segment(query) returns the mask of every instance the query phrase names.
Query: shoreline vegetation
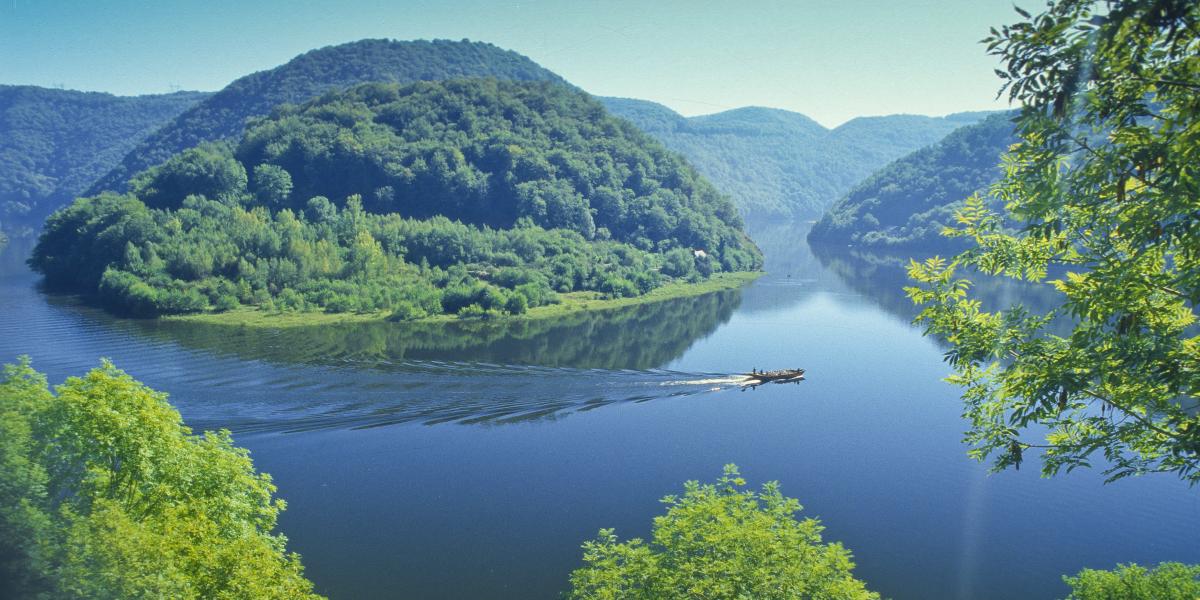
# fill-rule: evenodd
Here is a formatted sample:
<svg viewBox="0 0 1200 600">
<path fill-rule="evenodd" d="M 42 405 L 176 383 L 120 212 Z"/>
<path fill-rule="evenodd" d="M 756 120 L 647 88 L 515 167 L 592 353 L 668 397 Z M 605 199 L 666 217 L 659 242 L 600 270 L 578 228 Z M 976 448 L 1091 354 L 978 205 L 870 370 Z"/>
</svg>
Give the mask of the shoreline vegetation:
<svg viewBox="0 0 1200 600">
<path fill-rule="evenodd" d="M 531 308 L 521 314 L 510 314 L 498 312 L 488 312 L 479 316 L 467 317 L 450 314 L 440 314 L 402 321 L 408 323 L 437 323 L 484 320 L 498 322 L 551 319 L 585 311 L 600 312 L 631 306 L 704 295 L 715 292 L 741 288 L 766 274 L 762 271 L 713 273 L 709 279 L 693 283 L 680 281 L 665 284 L 639 296 L 604 298 L 600 292 L 582 291 L 559 294 L 560 302 Z M 159 321 L 200 323 L 223 326 L 266 328 L 288 328 L 353 323 L 382 322 L 392 320 L 390 311 L 375 311 L 360 313 L 334 313 L 314 311 L 271 311 L 248 307 L 227 311 L 158 316 Z"/>
<path fill-rule="evenodd" d="M 116 315 L 149 316 L 260 311 L 322 311 L 410 321 L 441 314 L 482 317 L 494 311 L 520 315 L 531 309 L 559 304 L 561 298 L 638 297 L 671 282 L 704 280 L 716 273 L 757 271 L 763 260 L 732 204 L 687 163 L 582 92 L 561 84 L 460 79 L 407 85 L 367 84 L 329 94 L 302 106 L 283 106 L 249 126 L 239 143 L 193 147 L 132 178 L 128 194 L 107 193 L 80 199 L 51 216 L 29 262 L 51 289 L 80 292 Z"/>
</svg>

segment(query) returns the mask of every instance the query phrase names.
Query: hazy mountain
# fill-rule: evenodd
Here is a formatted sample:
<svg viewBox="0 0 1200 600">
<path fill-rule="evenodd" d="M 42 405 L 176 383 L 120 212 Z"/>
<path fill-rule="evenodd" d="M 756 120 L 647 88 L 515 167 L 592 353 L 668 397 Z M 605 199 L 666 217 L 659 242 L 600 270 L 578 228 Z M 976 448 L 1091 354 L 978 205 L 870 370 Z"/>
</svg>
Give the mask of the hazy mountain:
<svg viewBox="0 0 1200 600">
<path fill-rule="evenodd" d="M 808 239 L 817 244 L 849 244 L 874 250 L 953 247 L 953 241 L 940 235 L 943 226 L 950 223 L 955 209 L 966 198 L 997 180 L 1002 173 L 998 165 L 1001 154 L 1016 141 L 1010 113 L 994 114 L 979 123 L 955 131 L 936 144 L 912 153 L 888 165 L 857 186 L 830 208 L 810 232 Z"/>
<path fill-rule="evenodd" d="M 200 92 L 179 92 L 171 94 L 123 97 L 102 93 L 0 85 L 0 230 L 12 235 L 26 234 L 37 228 L 45 216 L 81 192 L 98 177 L 112 168 L 140 139 L 208 95 Z"/>
<path fill-rule="evenodd" d="M 369 39 L 309 51 L 278 67 L 244 76 L 179 116 L 139 144 L 110 172 L 90 188 L 91 195 L 102 190 L 121 190 L 132 175 L 161 162 L 174 154 L 203 142 L 235 138 L 243 132 L 246 118 L 265 115 L 278 104 L 306 102 L 330 90 L 367 82 L 407 82 L 458 78 L 485 77 L 513 80 L 542 80 L 561 81 L 560 77 L 519 54 L 487 43 L 465 41 L 400 41 Z"/>
<path fill-rule="evenodd" d="M 952 131 L 983 119 L 987 113 L 961 113 L 944 117 L 901 115 L 857 118 L 831 130 L 799 113 L 776 109 L 748 107 L 688 119 L 663 106 L 649 101 L 619 98 L 601 98 L 610 111 L 631 121 L 673 149 L 682 153 L 721 190 L 731 195 L 742 214 L 752 221 L 782 218 L 815 219 L 840 196 L 879 167 L 918 148 L 937 142 Z"/>
</svg>

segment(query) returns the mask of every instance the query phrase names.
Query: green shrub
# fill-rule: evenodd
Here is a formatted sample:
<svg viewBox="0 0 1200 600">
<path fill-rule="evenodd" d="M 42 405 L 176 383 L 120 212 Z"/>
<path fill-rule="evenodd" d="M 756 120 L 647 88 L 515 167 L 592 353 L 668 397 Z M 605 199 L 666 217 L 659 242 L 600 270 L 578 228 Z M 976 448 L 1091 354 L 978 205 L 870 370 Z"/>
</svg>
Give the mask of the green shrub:
<svg viewBox="0 0 1200 600">
<path fill-rule="evenodd" d="M 802 508 L 797 501 L 781 495 L 777 482 L 765 484 L 760 492 L 744 490 L 745 483 L 734 465 L 726 465 L 724 475 L 713 484 L 686 482 L 684 496 L 667 496 L 662 500 L 668 507 L 666 514 L 655 518 L 651 542 L 635 539 L 620 543 L 612 529 L 601 530 L 597 538 L 583 544 L 585 566 L 571 573 L 569 598 L 577 600 L 621 599 L 626 600 L 680 598 L 780 600 L 802 598 L 850 600 L 878 600 L 878 595 L 867 590 L 862 582 L 852 576 L 851 554 L 838 543 L 822 543 L 820 523 L 813 519 L 797 520 L 792 516 Z"/>
<path fill-rule="evenodd" d="M 458 311 L 457 316 L 462 319 L 479 318 L 486 318 L 490 316 L 489 311 L 479 304 L 471 304 L 464 307 Z"/>
<path fill-rule="evenodd" d="M 394 307 L 388 318 L 391 321 L 405 321 L 419 319 L 427 316 L 426 311 L 410 302 L 404 301 L 400 301 Z"/>
<path fill-rule="evenodd" d="M 508 314 L 517 315 L 524 314 L 528 309 L 528 301 L 524 295 L 519 293 L 513 293 L 504 304 L 504 309 Z"/>
<path fill-rule="evenodd" d="M 215 311 L 222 312 L 229 311 L 238 308 L 240 304 L 237 298 L 231 295 L 224 295 L 224 294 L 217 297 L 216 301 L 212 304 Z"/>
<path fill-rule="evenodd" d="M 1200 565 L 1189 565 L 1167 562 L 1150 569 L 1134 564 L 1120 565 L 1113 571 L 1086 569 L 1073 577 L 1064 577 L 1064 581 L 1071 586 L 1072 591 L 1067 600 L 1195 600 L 1200 597 Z"/>
</svg>

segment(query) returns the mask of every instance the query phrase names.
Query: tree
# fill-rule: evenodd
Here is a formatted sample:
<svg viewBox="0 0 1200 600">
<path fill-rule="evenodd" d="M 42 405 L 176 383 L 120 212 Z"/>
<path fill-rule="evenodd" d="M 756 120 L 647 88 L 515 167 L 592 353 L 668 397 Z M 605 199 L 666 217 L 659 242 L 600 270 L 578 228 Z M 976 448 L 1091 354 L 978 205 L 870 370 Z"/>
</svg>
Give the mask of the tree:
<svg viewBox="0 0 1200 600">
<path fill-rule="evenodd" d="M 1073 591 L 1066 600 L 1194 600 L 1200 596 L 1200 566 L 1190 566 L 1177 563 L 1163 563 L 1152 569 L 1148 569 L 1135 565 L 1120 565 L 1113 571 L 1086 569 L 1074 577 L 1063 577 L 1071 587 Z"/>
<path fill-rule="evenodd" d="M 570 599 L 636 599 L 679 598 L 720 599 L 751 598 L 767 600 L 801 598 L 828 599 L 869 599 L 878 597 L 850 574 L 853 567 L 849 552 L 838 543 L 822 544 L 820 523 L 812 518 L 798 521 L 792 516 L 802 508 L 796 500 L 782 496 L 777 482 L 766 483 L 760 492 L 742 489 L 746 484 L 734 465 L 726 465 L 724 474 L 714 485 L 687 481 L 683 497 L 667 496 L 662 500 L 668 507 L 667 514 L 655 518 L 651 544 L 636 538 L 620 544 L 612 528 L 601 530 L 597 539 L 583 544 L 585 566 L 572 573 Z"/>
<path fill-rule="evenodd" d="M 254 192 L 258 199 L 272 207 L 282 207 L 286 206 L 293 188 L 292 180 L 289 173 L 280 166 L 269 164 L 262 164 L 255 167 L 253 171 L 253 180 Z"/>
<path fill-rule="evenodd" d="M 286 537 L 271 532 L 285 503 L 275 497 L 270 477 L 256 472 L 246 450 L 234 446 L 228 431 L 193 435 L 162 393 L 151 390 L 106 362 L 81 378 L 71 378 L 51 392 L 44 378 L 25 361 L 4 367 L 0 380 L 0 556 L 0 596 L 39 598 L 315 598 L 296 555 L 285 553 Z"/>
<path fill-rule="evenodd" d="M 1200 343 L 1195 327 L 1200 289 L 1200 169 L 1200 5 L 1190 1 L 1056 0 L 1038 17 L 1019 10 L 1025 21 L 995 31 L 985 40 L 991 52 L 1006 61 L 1000 73 L 1010 99 L 1024 105 L 1017 122 L 1020 139 L 1003 160 L 1005 175 L 988 193 L 1005 208 L 1002 215 L 977 196 L 966 203 L 948 235 L 967 238 L 973 247 L 949 261 L 938 258 L 910 266 L 910 277 L 921 285 L 907 290 L 914 301 L 925 306 L 918 318 L 931 334 L 942 336 L 952 345 L 947 357 L 956 372 L 949 380 L 964 388 L 965 414 L 973 424 L 967 437 L 977 458 L 995 457 L 994 468 L 1019 467 L 1026 449 L 1042 450 L 1044 475 L 1090 465 L 1095 455 L 1103 456 L 1109 480 L 1150 472 L 1172 472 L 1193 485 L 1200 480 Z M 1017 305 L 997 312 L 984 311 L 970 293 L 970 281 L 955 274 L 961 268 L 1053 286 L 1061 303 L 1042 314 Z M 1006 218 L 1020 229 L 1005 229 Z"/>
<path fill-rule="evenodd" d="M 213 144 L 205 144 L 186 150 L 163 163 L 137 175 L 129 184 L 134 194 L 148 206 L 155 208 L 173 208 L 179 206 L 188 195 L 203 195 L 211 199 L 217 199 L 235 196 L 245 192 L 247 185 L 246 168 L 231 156 L 225 147 Z"/>
</svg>

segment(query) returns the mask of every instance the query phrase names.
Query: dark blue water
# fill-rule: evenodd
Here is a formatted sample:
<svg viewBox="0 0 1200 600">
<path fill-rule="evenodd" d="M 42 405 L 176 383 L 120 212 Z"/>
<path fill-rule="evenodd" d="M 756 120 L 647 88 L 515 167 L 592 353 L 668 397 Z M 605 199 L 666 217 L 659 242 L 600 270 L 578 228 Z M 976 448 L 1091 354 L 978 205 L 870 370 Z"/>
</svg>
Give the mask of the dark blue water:
<svg viewBox="0 0 1200 600">
<path fill-rule="evenodd" d="M 538 325 L 366 326 L 270 332 L 116 320 L 70 301 L 37 293 L 33 276 L 10 263 L 0 284 L 0 362 L 26 353 L 55 381 L 95 366 L 102 355 L 150 385 L 168 391 L 188 422 L 199 428 L 228 427 L 276 482 L 289 507 L 279 522 L 321 592 L 340 598 L 554 598 L 579 560 L 579 544 L 605 526 L 625 537 L 646 535 L 662 495 L 677 492 L 685 479 L 713 479 L 727 462 L 737 463 L 753 483 L 775 479 L 827 526 L 826 536 L 854 550 L 860 577 L 889 598 L 1054 598 L 1065 594 L 1059 575 L 1120 562 L 1200 561 L 1200 493 L 1167 476 L 1135 478 L 1104 486 L 1096 471 L 1041 479 L 1032 460 L 1020 471 L 994 475 L 966 457 L 956 389 L 943 383 L 942 349 L 912 325 L 897 270 L 838 255 L 817 260 L 804 248 L 802 232 L 778 229 L 762 235 L 772 273 L 744 290 Z M 807 368 L 809 381 L 742 392 L 726 376 L 734 371 L 795 366 Z"/>
</svg>

